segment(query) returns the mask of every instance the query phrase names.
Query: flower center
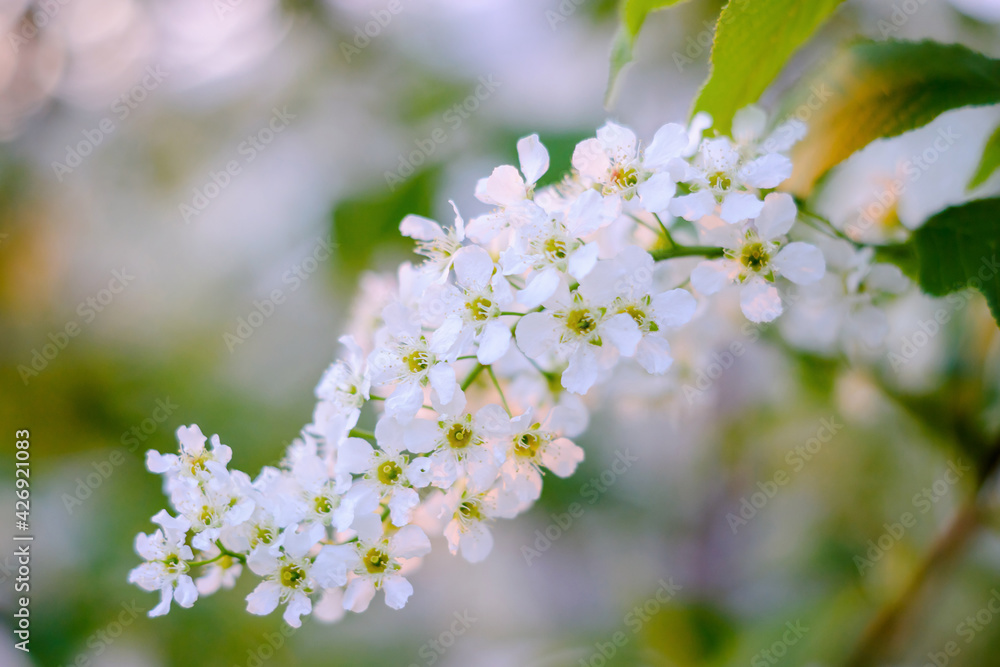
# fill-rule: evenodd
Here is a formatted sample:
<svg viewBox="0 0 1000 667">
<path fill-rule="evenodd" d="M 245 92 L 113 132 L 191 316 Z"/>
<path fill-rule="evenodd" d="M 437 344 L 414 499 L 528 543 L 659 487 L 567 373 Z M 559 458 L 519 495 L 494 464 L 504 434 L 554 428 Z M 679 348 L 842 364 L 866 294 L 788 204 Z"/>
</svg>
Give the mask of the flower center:
<svg viewBox="0 0 1000 667">
<path fill-rule="evenodd" d="M 392 461 L 386 461 L 378 466 L 377 476 L 379 481 L 383 484 L 388 485 L 394 484 L 400 476 L 402 472 L 401 466 Z"/>
<path fill-rule="evenodd" d="M 535 458 L 542 443 L 541 439 L 534 433 L 528 432 L 516 437 L 514 441 L 514 452 L 517 456 L 525 458 Z"/>
<path fill-rule="evenodd" d="M 319 514 L 328 514 L 333 510 L 333 506 L 329 498 L 322 496 L 317 496 L 314 500 L 314 505 L 315 511 Z"/>
<path fill-rule="evenodd" d="M 742 249 L 740 259 L 741 264 L 747 268 L 755 272 L 759 272 L 766 267 L 770 259 L 769 255 L 763 243 L 757 242 L 746 244 Z"/>
<path fill-rule="evenodd" d="M 416 350 L 403 357 L 403 362 L 411 373 L 416 374 L 424 371 L 429 367 L 428 359 L 428 355 L 425 351 Z"/>
<path fill-rule="evenodd" d="M 265 527 L 258 527 L 256 537 L 258 542 L 268 545 L 272 543 L 274 536 L 271 530 Z"/>
<path fill-rule="evenodd" d="M 638 176 L 636 170 L 632 168 L 617 167 L 611 171 L 611 181 L 619 187 L 625 189 L 636 185 L 638 181 Z"/>
<path fill-rule="evenodd" d="M 462 449 L 468 446 L 472 442 L 473 432 L 464 425 L 460 423 L 456 423 L 451 426 L 446 435 L 449 445 L 455 449 Z"/>
<path fill-rule="evenodd" d="M 466 303 L 466 308 L 469 312 L 472 318 L 477 321 L 484 321 L 488 319 L 493 306 L 493 302 L 485 297 L 480 296 Z"/>
<path fill-rule="evenodd" d="M 545 253 L 551 258 L 555 260 L 564 260 L 568 255 L 568 253 L 565 240 L 553 237 L 546 240 L 543 247 Z"/>
<path fill-rule="evenodd" d="M 566 318 L 566 327 L 575 334 L 584 335 L 592 333 L 597 327 L 597 322 L 591 310 L 585 308 L 581 308 L 570 311 Z"/>
<path fill-rule="evenodd" d="M 465 501 L 460 504 L 454 518 L 455 518 L 462 522 L 480 521 L 484 518 L 477 502 L 472 501 Z"/>
<path fill-rule="evenodd" d="M 363 558 L 363 563 L 368 572 L 372 574 L 379 574 L 385 571 L 389 563 L 389 556 L 385 553 L 377 548 L 372 547 Z"/>
<path fill-rule="evenodd" d="M 708 182 L 713 189 L 720 190 L 728 190 L 732 184 L 730 177 L 725 173 L 720 171 L 709 175 L 708 178 Z"/>
<path fill-rule="evenodd" d="M 290 563 L 281 568 L 280 575 L 280 581 L 283 587 L 296 589 L 304 580 L 306 576 L 305 572 L 300 566 Z"/>
</svg>

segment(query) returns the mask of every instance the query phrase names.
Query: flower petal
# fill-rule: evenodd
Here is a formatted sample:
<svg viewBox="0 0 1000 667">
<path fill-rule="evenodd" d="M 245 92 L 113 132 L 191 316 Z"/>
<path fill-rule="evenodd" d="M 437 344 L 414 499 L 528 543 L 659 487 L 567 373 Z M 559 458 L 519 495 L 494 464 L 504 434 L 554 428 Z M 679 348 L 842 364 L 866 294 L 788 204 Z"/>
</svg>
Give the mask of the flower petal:
<svg viewBox="0 0 1000 667">
<path fill-rule="evenodd" d="M 537 134 L 533 134 L 518 140 L 517 149 L 521 170 L 528 184 L 533 185 L 549 168 L 550 160 L 548 151 L 540 141 Z"/>
<path fill-rule="evenodd" d="M 821 279 L 825 272 L 825 260 L 822 252 L 815 246 L 802 242 L 792 242 L 782 248 L 773 260 L 773 264 L 780 274 L 789 280 L 800 285 L 811 284 Z"/>
</svg>

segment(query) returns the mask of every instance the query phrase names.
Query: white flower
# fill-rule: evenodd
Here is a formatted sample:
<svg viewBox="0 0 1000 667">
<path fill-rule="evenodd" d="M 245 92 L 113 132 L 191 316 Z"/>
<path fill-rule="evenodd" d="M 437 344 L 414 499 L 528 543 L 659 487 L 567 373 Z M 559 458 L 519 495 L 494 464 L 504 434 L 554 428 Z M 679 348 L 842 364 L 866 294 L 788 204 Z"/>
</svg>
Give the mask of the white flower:
<svg viewBox="0 0 1000 667">
<path fill-rule="evenodd" d="M 315 524 L 305 531 L 297 532 L 297 526 L 291 525 L 283 531 L 281 552 L 277 555 L 267 550 L 259 550 L 251 554 L 247 560 L 249 568 L 264 579 L 247 597 L 247 610 L 254 615 L 267 615 L 274 611 L 279 604 L 287 604 L 283 617 L 287 624 L 295 628 L 301 627 L 301 616 L 308 614 L 313 610 L 310 595 L 320 587 L 329 588 L 346 584 L 346 572 L 342 564 L 331 556 L 330 546 L 323 547 L 314 559 L 307 554 L 324 538 L 324 529 Z"/>
<path fill-rule="evenodd" d="M 352 491 L 358 493 L 369 490 L 382 502 L 386 502 L 390 511 L 390 517 L 394 525 L 402 526 L 408 523 L 413 509 L 419 502 L 419 496 L 413 487 L 422 488 L 430 482 L 428 470 L 430 463 L 427 458 L 418 458 L 411 463 L 403 451 L 403 427 L 391 417 L 383 417 L 376 426 L 375 434 L 379 449 L 374 449 L 370 443 L 360 438 L 349 438 L 342 444 L 339 463 L 345 471 L 365 475 L 362 480 L 356 481 Z"/>
<path fill-rule="evenodd" d="M 476 189 L 476 196 L 480 201 L 498 207 L 493 212 L 470 220 L 468 228 L 468 236 L 478 243 L 489 243 L 500 231 L 509 226 L 518 226 L 544 213 L 532 203 L 535 183 L 549 168 L 549 154 L 535 133 L 519 140 L 517 144 L 521 173 L 513 166 L 503 165 L 494 169 L 490 177 L 480 180 Z"/>
<path fill-rule="evenodd" d="M 629 199 L 637 193 L 645 209 L 656 214 L 666 211 L 675 191 L 675 181 L 670 172 L 670 168 L 686 152 L 689 142 L 688 131 L 684 126 L 672 123 L 662 126 L 655 134 L 653 140 L 645 150 L 640 149 L 634 133 L 629 129 L 609 121 L 597 133 L 596 138 L 587 139 L 577 145 L 572 158 L 573 167 L 586 179 L 599 185 L 603 195 Z"/>
<path fill-rule="evenodd" d="M 129 572 L 129 581 L 148 591 L 160 590 L 161 602 L 148 613 L 151 618 L 168 613 L 172 599 L 187 609 L 197 600 L 198 592 L 193 580 L 187 573 L 189 569 L 188 563 L 194 560 L 192 550 L 184 543 L 190 524 L 184 517 L 171 517 L 164 509 L 153 516 L 153 521 L 161 526 L 153 535 L 138 534 L 135 544 L 136 552 L 147 561 Z"/>
<path fill-rule="evenodd" d="M 212 476 L 212 467 L 225 469 L 232 456 L 232 450 L 228 446 L 221 444 L 218 435 L 213 435 L 211 441 L 212 449 L 205 448 L 206 438 L 196 424 L 189 427 L 180 426 L 176 433 L 180 446 L 180 454 L 161 454 L 154 450 L 148 450 L 146 460 L 147 467 L 151 472 L 204 480 Z"/>
<path fill-rule="evenodd" d="M 784 243 L 784 236 L 793 225 L 797 212 L 791 196 L 784 193 L 772 193 L 766 197 L 762 211 L 754 223 L 741 226 L 729 226 L 713 216 L 709 216 L 702 220 L 702 224 L 713 239 L 726 249 L 725 258 L 702 262 L 692 271 L 691 284 L 702 294 L 713 294 L 732 282 L 741 285 L 740 301 L 743 314 L 753 322 L 766 322 L 774 320 L 783 310 L 780 295 L 775 283 L 776 277 L 781 276 L 799 285 L 806 285 L 820 280 L 825 273 L 825 262 L 822 252 L 813 245 L 801 242 Z"/>
<path fill-rule="evenodd" d="M 627 357 L 634 355 L 642 335 L 635 321 L 628 313 L 614 313 L 609 310 L 609 304 L 596 302 L 589 297 L 592 286 L 594 292 L 604 292 L 585 280 L 576 291 L 571 294 L 563 283 L 544 311 L 530 313 L 521 318 L 516 328 L 517 345 L 526 356 L 537 359 L 554 351 L 568 359 L 568 366 L 562 375 L 562 386 L 573 393 L 585 394 L 597 380 L 600 373 L 609 369 L 617 362 L 618 352 Z"/>
<path fill-rule="evenodd" d="M 507 280 L 495 267 L 493 260 L 487 251 L 478 246 L 469 246 L 456 253 L 454 264 L 457 287 L 448 284 L 437 290 L 429 290 L 428 298 L 433 305 L 446 313 L 445 319 L 432 336 L 430 348 L 434 353 L 451 357 L 467 348 L 474 339 L 478 342 L 477 357 L 481 364 L 491 364 L 503 356 L 509 348 L 511 336 L 510 326 L 499 319 L 502 313 L 514 300 L 513 292 Z"/>
<path fill-rule="evenodd" d="M 407 449 L 416 453 L 429 453 L 431 484 L 444 489 L 451 487 L 460 477 L 468 476 L 470 488 L 477 490 L 485 490 L 496 480 L 505 453 L 494 446 L 488 437 L 499 410 L 502 415 L 502 407 L 488 404 L 474 415 L 468 413 L 455 417 L 443 415 L 437 420 L 415 419 L 407 428 L 404 434 L 404 441 Z"/>
<path fill-rule="evenodd" d="M 370 397 L 371 378 L 367 370 L 363 351 L 352 336 L 343 336 L 338 340 L 347 350 L 346 358 L 334 362 L 324 373 L 315 390 L 316 397 L 319 401 L 315 409 L 313 422 L 318 433 L 328 442 L 335 443 L 357 424 L 361 408 Z"/>
<path fill-rule="evenodd" d="M 672 363 L 670 348 L 665 336 L 667 328 L 676 328 L 688 322 L 694 314 L 697 304 L 692 295 L 683 288 L 654 293 L 653 282 L 655 263 L 651 255 L 637 246 L 629 245 L 612 260 L 601 260 L 586 280 L 587 288 L 600 302 L 609 303 L 608 313 L 625 313 L 633 318 L 642 337 L 636 349 L 635 356 L 638 363 L 650 373 L 659 374 L 665 373 Z"/>
<path fill-rule="evenodd" d="M 296 461 L 291 472 L 291 479 L 295 485 L 286 493 L 294 503 L 294 523 L 305 524 L 317 523 L 326 526 L 332 526 L 339 531 L 347 530 L 353 521 L 355 506 L 360 499 L 358 493 L 342 495 L 349 492 L 351 481 L 349 471 L 338 461 L 338 469 L 345 473 L 333 480 L 328 474 L 325 462 L 315 455 L 307 455 Z"/>
<path fill-rule="evenodd" d="M 516 275 L 532 269 L 525 289 L 518 294 L 518 301 L 530 309 L 548 300 L 556 290 L 562 275 L 568 274 L 577 280 L 582 280 L 597 262 L 599 247 L 595 241 L 584 243 L 581 239 L 590 235 L 614 221 L 620 214 L 620 202 L 605 200 L 593 189 L 580 194 L 564 214 L 554 213 L 517 231 L 513 242 L 501 255 L 501 264 L 505 275 Z"/>
<path fill-rule="evenodd" d="M 466 235 L 464 221 L 454 202 L 450 202 L 455 212 L 454 226 L 445 231 L 438 222 L 425 217 L 412 214 L 406 216 L 400 223 L 400 233 L 418 241 L 416 252 L 428 258 L 420 269 L 443 283 L 447 278 L 455 252 L 462 247 Z"/>
<path fill-rule="evenodd" d="M 498 487 L 479 493 L 472 492 L 462 484 L 458 484 L 449 490 L 445 497 L 440 516 L 451 518 L 444 530 L 451 554 L 455 555 L 460 551 L 463 558 L 472 563 L 480 562 L 488 556 L 493 546 L 493 538 L 489 526 L 496 518 L 512 518 L 517 512 L 518 500 L 507 495 Z"/>
<path fill-rule="evenodd" d="M 171 497 L 174 505 L 190 523 L 193 533 L 192 544 L 196 549 L 209 550 L 223 529 L 237 526 L 250 518 L 256 505 L 251 492 L 251 485 L 248 475 L 239 471 L 230 472 L 224 469 L 215 471 L 215 475 L 201 484 L 195 484 L 191 479 L 181 479 L 171 487 Z"/>
<path fill-rule="evenodd" d="M 386 534 L 381 534 L 369 540 L 361 539 L 353 543 L 330 547 L 330 561 L 338 563 L 352 573 L 351 578 L 343 597 L 343 608 L 359 613 L 367 609 L 377 590 L 384 590 L 386 605 L 394 609 L 402 609 L 413 592 L 412 584 L 399 573 L 406 560 L 423 556 L 431 551 L 431 545 L 425 533 L 416 525 L 409 525 Z"/>
<path fill-rule="evenodd" d="M 419 410 L 424 398 L 423 386 L 429 384 L 442 404 L 451 403 L 461 391 L 457 382 L 454 369 L 445 358 L 432 352 L 428 341 L 420 330 L 420 323 L 399 315 L 399 311 L 411 312 L 397 304 L 389 304 L 384 315 L 387 324 L 370 359 L 373 383 L 380 385 L 396 385 L 386 402 L 386 413 L 402 421 L 409 421 Z"/>
<path fill-rule="evenodd" d="M 584 457 L 584 451 L 569 439 L 558 435 L 534 420 L 533 410 L 529 409 L 521 415 L 497 423 L 496 434 L 506 443 L 507 455 L 501 470 L 502 486 L 504 490 L 514 494 L 521 503 L 529 503 L 538 499 L 542 488 L 541 467 L 547 468 L 559 477 L 571 476 Z"/>
</svg>

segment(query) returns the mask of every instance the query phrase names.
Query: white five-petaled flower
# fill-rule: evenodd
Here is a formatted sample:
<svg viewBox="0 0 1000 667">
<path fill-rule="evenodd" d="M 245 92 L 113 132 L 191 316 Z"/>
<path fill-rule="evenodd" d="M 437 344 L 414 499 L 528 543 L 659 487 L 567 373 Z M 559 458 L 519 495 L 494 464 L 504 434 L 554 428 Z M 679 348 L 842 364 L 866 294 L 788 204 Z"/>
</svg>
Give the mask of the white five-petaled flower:
<svg viewBox="0 0 1000 667">
<path fill-rule="evenodd" d="M 660 127 L 649 146 L 641 149 L 634 133 L 629 129 L 609 121 L 596 134 L 596 138 L 587 139 L 577 145 L 572 158 L 573 166 L 585 180 L 597 184 L 602 194 L 608 197 L 630 199 L 637 194 L 645 209 L 658 214 L 666 211 L 676 188 L 670 167 L 686 153 L 689 143 L 688 130 L 682 125 L 671 123 Z"/>
<path fill-rule="evenodd" d="M 367 609 L 377 590 L 384 590 L 386 605 L 394 609 L 402 609 L 413 592 L 412 584 L 401 574 L 406 560 L 420 557 L 431 551 L 431 544 L 423 530 L 412 524 L 385 534 L 380 533 L 369 539 L 360 538 L 357 542 L 330 547 L 330 560 L 338 563 L 352 574 L 343 597 L 343 608 L 359 613 Z"/>
<path fill-rule="evenodd" d="M 211 450 L 205 447 L 206 438 L 196 424 L 189 427 L 182 426 L 177 429 L 176 435 L 180 444 L 179 454 L 162 454 L 154 450 L 148 450 L 146 458 L 147 468 L 153 473 L 192 478 L 201 481 L 208 479 L 214 474 L 213 469 L 225 468 L 232 456 L 232 449 L 221 443 L 218 434 L 211 437 Z"/>
<path fill-rule="evenodd" d="M 511 518 L 516 514 L 519 502 L 511 494 L 507 494 L 498 486 L 476 493 L 459 483 L 451 487 L 445 497 L 441 509 L 441 517 L 450 519 L 444 529 L 444 535 L 448 541 L 450 553 L 454 555 L 460 552 L 463 558 L 472 563 L 480 562 L 488 556 L 493 546 L 493 538 L 489 526 L 496 518 Z"/>
<path fill-rule="evenodd" d="M 357 424 L 361 408 L 370 397 L 371 381 L 363 351 L 352 336 L 341 336 L 338 341 L 347 349 L 347 356 L 331 364 L 324 373 L 315 390 L 315 395 L 318 400 L 314 413 L 313 424 L 325 441 L 335 443 Z"/>
<path fill-rule="evenodd" d="M 447 279 L 455 253 L 462 247 L 466 234 L 464 221 L 454 202 L 450 202 L 455 212 L 454 226 L 445 231 L 437 221 L 414 214 L 407 215 L 400 223 L 400 232 L 405 236 L 415 239 L 418 243 L 416 251 L 427 258 L 421 269 L 434 277 L 437 281 L 442 282 Z"/>
<path fill-rule="evenodd" d="M 504 451 L 496 447 L 489 437 L 491 429 L 502 409 L 497 405 L 487 405 L 474 415 L 467 413 L 454 417 L 442 415 L 437 420 L 415 419 L 407 428 L 404 434 L 404 441 L 408 450 L 418 453 L 429 453 L 431 484 L 444 489 L 452 487 L 460 477 L 468 477 L 469 487 L 474 490 L 485 490 L 495 481 L 504 458 Z"/>
<path fill-rule="evenodd" d="M 612 260 L 601 260 L 586 280 L 588 288 L 598 301 L 609 304 L 608 313 L 627 314 L 633 318 L 642 337 L 636 349 L 635 359 L 648 373 L 659 374 L 665 373 L 672 363 L 669 344 L 665 336 L 667 329 L 678 327 L 690 321 L 697 307 L 694 297 L 684 289 L 672 289 L 656 293 L 654 286 L 655 261 L 649 253 L 636 246 L 628 246 Z"/>
<path fill-rule="evenodd" d="M 532 203 L 535 184 L 549 168 L 549 154 L 536 134 L 522 138 L 516 143 L 521 171 L 510 165 L 498 166 L 488 178 L 482 179 L 477 183 L 476 196 L 482 202 L 497 207 L 493 212 L 471 219 L 468 226 L 468 237 L 479 243 L 487 243 L 506 227 L 518 227 L 542 214 L 541 209 Z"/>
<path fill-rule="evenodd" d="M 780 294 L 775 284 L 776 277 L 781 276 L 799 285 L 806 285 L 820 280 L 825 273 L 825 262 L 822 252 L 813 245 L 802 242 L 785 243 L 784 237 L 795 221 L 797 210 L 790 195 L 783 193 L 772 193 L 766 197 L 760 214 L 753 222 L 742 225 L 729 225 L 714 216 L 708 216 L 701 221 L 706 237 L 726 249 L 724 258 L 702 262 L 691 273 L 691 284 L 702 294 L 712 294 L 732 283 L 740 284 L 740 307 L 748 319 L 755 322 L 767 322 L 775 319 L 783 310 Z"/>
<path fill-rule="evenodd" d="M 277 553 L 267 550 L 256 550 L 247 559 L 247 566 L 264 580 L 247 596 L 247 610 L 254 615 L 267 615 L 274 611 L 279 604 L 287 604 L 283 617 L 287 624 L 295 628 L 301 627 L 301 616 L 308 614 L 312 611 L 311 595 L 319 588 L 330 588 L 343 585 L 346 581 L 346 571 L 341 562 L 332 557 L 331 546 L 324 546 L 314 558 L 308 554 L 324 538 L 325 532 L 320 525 L 315 524 L 300 532 L 294 523 L 283 531 L 281 551 Z"/>
<path fill-rule="evenodd" d="M 568 359 L 568 366 L 562 375 L 562 386 L 573 393 L 584 394 L 593 386 L 601 373 L 611 368 L 618 361 L 618 354 L 631 358 L 643 337 L 632 315 L 609 311 L 610 304 L 595 300 L 604 294 L 604 285 L 591 281 L 588 276 L 572 294 L 563 282 L 543 311 L 530 313 L 521 318 L 516 327 L 516 339 L 519 347 L 528 357 L 537 359 L 553 352 Z"/>
<path fill-rule="evenodd" d="M 185 608 L 191 607 L 198 598 L 198 591 L 192 579 L 188 574 L 189 568 L 188 563 L 194 560 L 191 548 L 185 544 L 186 536 L 191 524 L 183 517 L 171 517 L 164 509 L 153 516 L 153 521 L 161 526 L 153 535 L 138 533 L 135 543 L 136 552 L 147 561 L 133 569 L 129 575 L 129 581 L 148 591 L 160 590 L 161 602 L 148 613 L 150 617 L 162 616 L 169 611 L 172 599 Z"/>
<path fill-rule="evenodd" d="M 469 246 L 456 253 L 454 265 L 457 286 L 445 285 L 436 290 L 429 289 L 426 300 L 429 308 L 442 310 L 446 317 L 431 337 L 430 350 L 436 354 L 452 357 L 464 350 L 475 340 L 479 343 L 475 353 L 480 363 L 490 364 L 501 358 L 508 350 L 511 338 L 510 327 L 500 319 L 502 313 L 514 300 L 513 290 L 505 277 L 497 270 L 488 252 L 479 246 Z"/>
<path fill-rule="evenodd" d="M 408 523 L 413 509 L 419 502 L 419 496 L 413 487 L 420 488 L 427 486 L 430 481 L 429 467 L 431 462 L 424 456 L 410 462 L 404 452 L 404 427 L 391 417 L 382 417 L 376 426 L 375 434 L 379 449 L 374 449 L 369 442 L 361 438 L 348 438 L 341 445 L 339 463 L 345 471 L 364 475 L 363 479 L 356 481 L 350 493 L 370 492 L 389 507 L 392 523 L 398 527 Z"/>
<path fill-rule="evenodd" d="M 251 492 L 251 484 L 248 476 L 240 471 L 221 469 L 205 482 L 197 484 L 190 478 L 179 478 L 171 488 L 171 498 L 174 505 L 190 523 L 193 532 L 192 545 L 195 549 L 208 550 L 224 529 L 240 525 L 252 515 L 255 505 Z"/>
</svg>

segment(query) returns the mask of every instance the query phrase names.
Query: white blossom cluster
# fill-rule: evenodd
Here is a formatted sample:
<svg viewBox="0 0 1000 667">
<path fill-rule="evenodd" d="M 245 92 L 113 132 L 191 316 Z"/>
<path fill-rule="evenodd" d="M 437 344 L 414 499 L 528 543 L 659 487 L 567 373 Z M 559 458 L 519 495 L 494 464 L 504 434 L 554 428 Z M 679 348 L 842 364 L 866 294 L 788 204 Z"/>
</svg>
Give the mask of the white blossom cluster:
<svg viewBox="0 0 1000 667">
<path fill-rule="evenodd" d="M 536 186 L 549 167 L 549 154 L 535 134 L 517 141 L 519 167 L 502 165 L 478 183 L 474 196 L 490 210 L 466 222 L 456 209 L 451 227 L 411 214 L 399 226 L 426 259 L 418 266 L 402 264 L 395 280 L 369 281 L 338 361 L 327 369 L 317 387 L 314 417 L 289 448 L 280 466 L 264 468 L 255 479 L 228 468 L 233 451 L 195 426 L 178 429 L 179 454 L 147 453 L 147 468 L 162 475 L 176 517 L 163 510 L 152 517 L 160 529 L 137 537 L 136 549 L 145 562 L 133 570 L 129 580 L 163 597 L 149 615 L 166 614 L 173 600 L 185 608 L 221 587 L 230 589 L 246 567 L 260 580 L 247 599 L 248 612 L 264 615 L 283 605 L 286 623 L 298 627 L 307 613 L 332 622 L 346 611 L 363 612 L 380 590 L 388 607 L 403 608 L 413 591 L 406 577 L 431 550 L 430 537 L 444 536 L 450 551 L 472 562 L 484 560 L 492 549 L 491 523 L 526 512 L 540 496 L 544 474 L 572 475 L 585 454 L 573 441 L 587 426 L 588 412 L 580 397 L 630 359 L 651 375 L 665 374 L 672 364 L 670 337 L 694 317 L 700 301 L 733 285 L 747 319 L 766 322 L 781 314 L 783 289 L 820 282 L 828 264 L 817 245 L 789 238 L 800 215 L 792 196 L 773 190 L 792 174 L 787 151 L 802 132 L 792 124 L 765 135 L 766 117 L 753 106 L 736 115 L 732 137 L 704 136 L 711 120 L 697 115 L 691 125 L 664 124 L 644 146 L 629 129 L 610 122 L 575 148 L 571 172 L 555 185 Z M 854 301 L 871 263 L 840 260 Z M 685 280 L 666 289 L 657 268 L 673 258 L 688 264 Z M 361 430 L 358 423 L 375 423 L 373 431 Z"/>
</svg>

